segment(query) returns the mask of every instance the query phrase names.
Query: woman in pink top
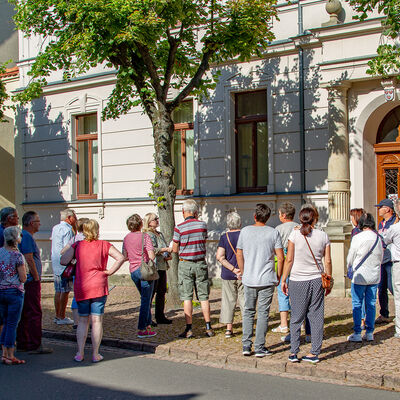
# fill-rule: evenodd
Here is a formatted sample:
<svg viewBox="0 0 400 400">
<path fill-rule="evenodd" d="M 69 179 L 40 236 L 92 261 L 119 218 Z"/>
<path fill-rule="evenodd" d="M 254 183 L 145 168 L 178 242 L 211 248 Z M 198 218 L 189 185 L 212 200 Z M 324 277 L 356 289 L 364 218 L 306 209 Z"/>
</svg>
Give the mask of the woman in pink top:
<svg viewBox="0 0 400 400">
<path fill-rule="evenodd" d="M 152 242 L 150 236 L 146 233 L 141 232 L 143 224 L 141 217 L 136 213 L 127 219 L 127 226 L 130 232 L 124 239 L 123 244 L 123 253 L 127 260 L 129 260 L 131 277 L 137 288 L 141 296 L 141 301 L 138 324 L 138 337 L 143 338 L 155 336 L 156 332 L 152 330 L 151 303 L 152 295 L 154 287 L 154 281 L 147 281 L 141 280 L 140 268 L 142 257 L 142 239 L 143 241 L 143 258 L 145 262 L 155 259 L 155 254 Z"/>
<path fill-rule="evenodd" d="M 99 354 L 99 347 L 101 342 L 103 331 L 102 323 L 105 303 L 108 295 L 108 276 L 112 275 L 121 267 L 125 260 L 123 255 L 116 248 L 106 241 L 98 240 L 99 234 L 99 226 L 96 220 L 88 220 L 83 226 L 83 232 L 85 239 L 73 244 L 67 249 L 63 249 L 61 259 L 61 263 L 65 265 L 75 257 L 77 261 L 76 266 L 76 274 L 74 284 L 74 292 L 78 307 L 79 318 L 77 330 L 77 335 L 78 351 L 74 359 L 75 361 L 80 362 L 84 360 L 84 348 L 87 336 L 90 316 L 92 325 L 91 337 L 93 350 L 92 362 L 96 363 L 102 360 L 103 356 Z M 115 259 L 111 269 L 107 270 L 108 255 Z"/>
</svg>

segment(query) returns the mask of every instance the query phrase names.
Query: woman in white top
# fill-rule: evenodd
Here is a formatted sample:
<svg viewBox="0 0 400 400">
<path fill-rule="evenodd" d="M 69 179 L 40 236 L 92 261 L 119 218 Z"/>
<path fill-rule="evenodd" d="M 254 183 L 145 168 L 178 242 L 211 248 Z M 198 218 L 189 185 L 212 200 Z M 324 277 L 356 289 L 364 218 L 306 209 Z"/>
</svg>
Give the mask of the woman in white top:
<svg viewBox="0 0 400 400">
<path fill-rule="evenodd" d="M 314 363 L 320 362 L 318 356 L 322 346 L 324 318 L 324 291 L 322 287 L 321 270 L 323 270 L 322 258 L 325 258 L 325 272 L 330 276 L 332 272 L 330 244 L 327 233 L 312 227 L 317 217 L 314 207 L 304 207 L 300 212 L 299 217 L 301 224 L 300 229 L 293 230 L 289 237 L 288 249 L 281 280 L 283 293 L 289 294 L 292 309 L 290 321 L 291 341 L 291 352 L 288 358 L 290 362 L 299 362 L 297 355 L 299 351 L 301 326 L 307 316 L 311 327 L 311 339 L 312 345 L 311 352 L 302 358 L 303 361 Z M 289 286 L 285 281 L 290 273 Z M 318 264 L 314 260 L 314 256 Z"/>
<path fill-rule="evenodd" d="M 351 287 L 354 328 L 353 326 L 354 333 L 348 337 L 348 341 L 356 342 L 360 342 L 364 339 L 370 341 L 374 340 L 373 334 L 375 323 L 376 301 L 377 289 L 380 279 L 380 272 L 383 255 L 383 249 L 382 242 L 375 230 L 375 222 L 373 217 L 370 213 L 361 215 L 358 224 L 358 228 L 362 231 L 352 238 L 351 244 L 347 259 L 347 264 L 354 270 Z M 362 339 L 361 334 L 361 323 L 362 305 L 365 298 L 366 315 L 365 319 L 366 333 Z"/>
</svg>

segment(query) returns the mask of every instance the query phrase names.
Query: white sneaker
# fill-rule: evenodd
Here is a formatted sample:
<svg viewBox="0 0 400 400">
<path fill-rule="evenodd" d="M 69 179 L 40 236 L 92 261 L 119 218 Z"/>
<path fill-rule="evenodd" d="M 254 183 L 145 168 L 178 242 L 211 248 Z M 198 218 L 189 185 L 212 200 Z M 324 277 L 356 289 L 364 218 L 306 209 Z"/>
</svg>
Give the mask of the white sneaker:
<svg viewBox="0 0 400 400">
<path fill-rule="evenodd" d="M 57 324 L 59 320 L 59 318 L 55 317 L 53 321 L 53 322 Z"/>
<path fill-rule="evenodd" d="M 289 329 L 290 328 L 286 327 L 279 326 L 277 327 L 272 329 L 272 332 L 275 333 L 288 333 Z"/>
<path fill-rule="evenodd" d="M 358 334 L 354 333 L 352 334 L 347 337 L 347 341 L 354 342 L 362 342 L 362 338 L 361 334 Z"/>
<path fill-rule="evenodd" d="M 74 323 L 75 322 L 71 319 L 67 317 L 63 318 L 65 319 L 60 319 L 55 323 L 58 325 L 73 325 Z"/>
<path fill-rule="evenodd" d="M 373 333 L 365 333 L 362 338 L 363 340 L 370 341 L 374 341 L 374 337 Z"/>
</svg>

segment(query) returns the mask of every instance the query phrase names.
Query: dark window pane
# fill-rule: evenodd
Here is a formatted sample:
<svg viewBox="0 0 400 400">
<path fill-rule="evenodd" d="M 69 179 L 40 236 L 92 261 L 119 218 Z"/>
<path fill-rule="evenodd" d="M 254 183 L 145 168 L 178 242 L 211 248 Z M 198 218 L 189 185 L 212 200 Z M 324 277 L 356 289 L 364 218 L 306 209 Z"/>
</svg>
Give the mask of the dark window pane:
<svg viewBox="0 0 400 400">
<path fill-rule="evenodd" d="M 378 132 L 377 143 L 384 142 L 395 142 L 397 137 L 399 136 L 400 120 L 400 106 L 394 109 L 385 117 L 380 126 Z"/>
<path fill-rule="evenodd" d="M 181 132 L 179 131 L 175 131 L 173 135 L 172 148 L 172 161 L 175 168 L 174 179 L 175 184 L 178 190 L 182 190 L 182 160 L 181 155 L 182 157 L 181 140 Z"/>
<path fill-rule="evenodd" d="M 238 126 L 238 172 L 239 176 L 238 179 L 238 183 L 239 187 L 244 188 L 253 187 L 252 177 L 253 173 L 252 148 L 252 124 L 242 124 Z"/>
<path fill-rule="evenodd" d="M 262 187 L 267 186 L 268 182 L 268 130 L 266 122 L 261 122 L 257 124 L 257 186 Z"/>
<path fill-rule="evenodd" d="M 392 169 L 385 169 L 385 183 L 386 197 L 390 196 L 388 195 L 398 194 L 398 171 L 397 167 Z"/>
<path fill-rule="evenodd" d="M 185 148 L 186 158 L 186 190 L 194 190 L 194 130 L 186 130 L 185 137 L 185 144 L 186 150 Z"/>
<path fill-rule="evenodd" d="M 89 194 L 89 171 L 88 148 L 88 141 L 78 142 L 78 154 L 79 176 L 79 186 L 78 190 L 79 194 Z"/>
<path fill-rule="evenodd" d="M 237 118 L 245 116 L 250 116 L 265 115 L 267 114 L 267 110 L 266 91 L 258 91 L 247 93 L 237 94 Z"/>
<path fill-rule="evenodd" d="M 93 173 L 92 190 L 92 194 L 97 194 L 98 192 L 98 141 L 96 140 L 92 140 L 92 167 Z"/>
<path fill-rule="evenodd" d="M 193 103 L 192 101 L 182 102 L 181 104 L 178 108 L 173 111 L 172 115 L 172 119 L 174 123 L 174 124 L 185 123 L 193 123 Z"/>
</svg>

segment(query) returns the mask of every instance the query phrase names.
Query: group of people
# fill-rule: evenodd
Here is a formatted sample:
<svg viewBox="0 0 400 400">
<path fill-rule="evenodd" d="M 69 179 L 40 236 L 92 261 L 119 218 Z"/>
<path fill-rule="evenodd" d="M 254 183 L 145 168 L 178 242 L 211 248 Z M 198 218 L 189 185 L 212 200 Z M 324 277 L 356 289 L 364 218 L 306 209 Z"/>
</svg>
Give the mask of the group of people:
<svg viewBox="0 0 400 400">
<path fill-rule="evenodd" d="M 143 219 L 137 214 L 131 215 L 126 222 L 129 232 L 124 238 L 121 252 L 110 243 L 99 239 L 99 225 L 94 219 L 78 218 L 73 210 L 68 209 L 61 212 L 61 222 L 53 228 L 51 237 L 55 295 L 55 324 L 72 324 L 77 331 L 78 350 L 73 360 L 82 363 L 88 330 L 91 324 L 92 362 L 97 363 L 104 358 L 99 352 L 103 332 L 103 315 L 108 293 L 108 278 L 128 260 L 131 278 L 140 295 L 140 307 L 137 330 L 138 338 L 155 337 L 157 324 L 172 324 L 165 314 L 165 297 L 167 289 L 167 272 L 172 253 L 178 253 L 178 283 L 180 298 L 183 302 L 186 325 L 179 337 L 189 339 L 195 336 L 192 326 L 194 292 L 200 302 L 205 324 L 205 336 L 215 336 L 211 324 L 209 296 L 210 288 L 206 252 L 207 224 L 200 220 L 198 205 L 193 199 L 186 199 L 182 206 L 183 222 L 175 226 L 172 241 L 169 245 L 159 229 L 159 217 L 153 213 L 146 214 Z M 278 210 L 281 224 L 274 228 L 266 225 L 272 212 L 266 204 L 257 204 L 254 211 L 254 224 L 242 228 L 240 215 L 234 211 L 227 214 L 227 229 L 219 241 L 216 258 L 221 265 L 222 291 L 220 322 L 226 325 L 225 337 L 230 339 L 234 334 L 233 326 L 236 304 L 240 306 L 242 317 L 242 343 L 244 357 L 252 354 L 254 322 L 257 313 L 254 344 L 255 357 L 264 357 L 271 354 L 265 344 L 270 308 L 276 285 L 281 324 L 272 331 L 284 334 L 282 341 L 291 343 L 288 361 L 318 363 L 322 345 L 324 325 L 324 298 L 332 289 L 323 284 L 322 275 L 332 277 L 331 252 L 329 238 L 325 232 L 316 228 L 319 216 L 316 208 L 310 204 L 303 205 L 299 213 L 299 223 L 294 221 L 296 211 L 293 203 L 282 203 Z M 35 354 L 49 354 L 52 350 L 41 345 L 41 325 L 40 282 L 42 269 L 39 250 L 33 237 L 40 227 L 40 216 L 31 210 L 22 217 L 23 231 L 18 228 L 18 213 L 14 208 L 8 207 L 0 210 L 0 313 L 2 360 L 4 364 L 22 364 L 26 362 L 15 357 L 15 348 Z M 348 259 L 353 307 L 354 333 L 348 337 L 349 341 L 373 340 L 374 324 L 389 322 L 387 289 L 394 293 L 396 309 L 396 337 L 400 337 L 400 229 L 392 200 L 384 199 L 377 205 L 379 214 L 383 219 L 376 232 L 374 217 L 360 208 L 351 210 L 351 218 L 354 225 Z M 151 261 L 155 263 L 158 273 L 157 280 L 142 280 L 141 265 Z M 299 359 L 301 329 L 304 324 L 306 332 L 306 341 L 311 343 L 311 351 Z M 68 318 L 65 313 L 71 288 L 75 293 L 72 302 L 73 319 Z M 75 265 L 75 278 L 63 277 L 65 266 L 71 263 Z M 375 305 L 379 286 L 380 315 L 375 322 Z M 155 297 L 155 319 L 151 313 L 151 304 Z M 108 268 L 109 256 L 115 261 Z M 367 330 L 364 337 L 360 336 L 363 329 Z"/>
</svg>

